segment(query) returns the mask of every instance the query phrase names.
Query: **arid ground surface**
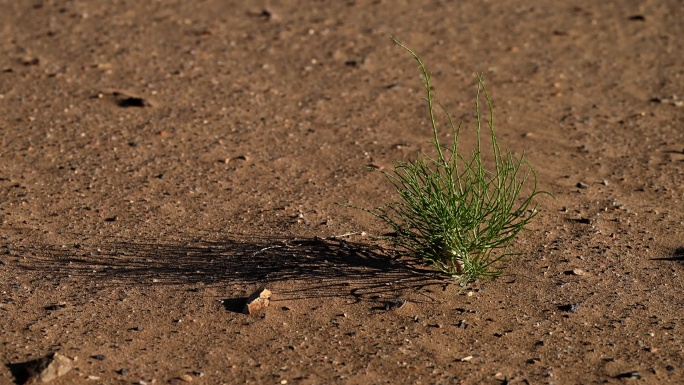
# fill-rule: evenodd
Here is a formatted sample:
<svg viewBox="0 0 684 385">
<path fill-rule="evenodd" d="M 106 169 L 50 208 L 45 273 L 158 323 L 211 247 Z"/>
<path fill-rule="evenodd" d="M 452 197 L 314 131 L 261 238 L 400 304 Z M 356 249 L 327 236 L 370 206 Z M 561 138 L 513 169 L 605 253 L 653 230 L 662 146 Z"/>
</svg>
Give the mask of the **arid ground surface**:
<svg viewBox="0 0 684 385">
<path fill-rule="evenodd" d="M 17 365 L 56 351 L 74 360 L 75 368 L 51 384 L 255 383 L 262 384 L 573 384 L 612 383 L 681 384 L 684 380 L 684 36 L 684 8 L 679 0 L 540 1 L 130 1 L 0 1 L 0 384 L 14 384 Z M 556 197 L 539 196 L 539 216 L 514 244 L 523 255 L 515 259 L 504 276 L 490 283 L 476 282 L 463 289 L 375 238 L 389 230 L 369 214 L 337 205 L 379 206 L 395 198 L 390 184 L 366 166 L 390 169 L 394 160 L 407 160 L 429 150 L 430 131 L 415 61 L 388 39 L 391 34 L 420 53 L 432 72 L 437 97 L 463 125 L 462 148 L 472 148 L 476 75 L 482 73 L 493 100 L 500 146 L 526 155 L 537 171 L 538 186 Z M 240 314 L 243 299 L 263 285 L 273 292 L 271 305 L 259 314 Z"/>
</svg>

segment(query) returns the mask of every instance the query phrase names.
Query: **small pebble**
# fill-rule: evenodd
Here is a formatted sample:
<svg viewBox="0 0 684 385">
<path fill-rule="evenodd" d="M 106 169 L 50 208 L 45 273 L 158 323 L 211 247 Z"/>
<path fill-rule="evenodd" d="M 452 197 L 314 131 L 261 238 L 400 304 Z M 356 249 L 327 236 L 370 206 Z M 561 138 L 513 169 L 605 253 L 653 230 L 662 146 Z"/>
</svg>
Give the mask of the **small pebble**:
<svg viewBox="0 0 684 385">
<path fill-rule="evenodd" d="M 630 372 L 622 373 L 615 376 L 615 378 L 622 379 L 640 379 L 641 377 L 641 375 L 639 371 L 632 371 Z"/>
<path fill-rule="evenodd" d="M 97 354 L 99 355 L 95 355 L 91 356 L 91 358 L 101 361 L 105 360 L 107 358 L 106 356 L 102 354 Z"/>
<path fill-rule="evenodd" d="M 385 305 L 384 310 L 389 311 L 389 310 L 398 309 L 402 308 L 406 303 L 406 301 L 402 299 L 394 301 L 385 303 Z"/>
<path fill-rule="evenodd" d="M 582 189 L 587 189 L 590 187 L 586 184 L 581 182 L 579 182 L 575 185 L 579 188 Z"/>
<path fill-rule="evenodd" d="M 566 305 L 557 306 L 559 310 L 568 312 L 572 313 L 576 313 L 580 311 L 581 307 L 581 305 L 579 304 L 568 304 Z"/>
</svg>

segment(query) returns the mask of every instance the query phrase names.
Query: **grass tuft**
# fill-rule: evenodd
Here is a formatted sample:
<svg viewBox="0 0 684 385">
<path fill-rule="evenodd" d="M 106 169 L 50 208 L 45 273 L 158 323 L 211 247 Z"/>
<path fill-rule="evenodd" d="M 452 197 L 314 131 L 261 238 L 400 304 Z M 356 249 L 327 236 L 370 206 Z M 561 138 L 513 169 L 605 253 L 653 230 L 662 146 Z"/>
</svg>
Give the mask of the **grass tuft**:
<svg viewBox="0 0 684 385">
<path fill-rule="evenodd" d="M 513 240 L 538 213 L 533 199 L 537 194 L 548 193 L 537 190 L 536 173 L 523 155 L 517 157 L 507 150 L 502 153 L 494 132 L 493 105 L 480 74 L 477 78 L 477 92 L 475 100 L 477 145 L 467 157 L 460 152 L 459 139 L 461 124 L 455 125 L 451 115 L 442 104 L 436 103 L 431 84 L 431 76 L 420 57 L 412 50 L 395 39 L 390 38 L 398 45 L 408 52 L 418 63 L 433 135 L 434 155 L 421 154 L 414 161 L 396 162 L 390 171 L 379 170 L 396 188 L 398 200 L 368 211 L 391 226 L 396 234 L 395 242 L 411 254 L 422 259 L 463 285 L 477 279 L 490 280 L 502 274 L 511 257 L 519 254 L 510 250 Z M 480 100 L 483 95 L 488 109 L 487 130 L 491 138 L 493 169 L 484 169 L 482 158 L 481 130 L 484 123 L 481 115 Z M 440 142 L 435 118 L 436 106 L 445 114 L 454 139 L 450 146 L 443 146 Z M 532 192 L 525 198 L 520 197 L 523 186 L 532 182 Z"/>
</svg>

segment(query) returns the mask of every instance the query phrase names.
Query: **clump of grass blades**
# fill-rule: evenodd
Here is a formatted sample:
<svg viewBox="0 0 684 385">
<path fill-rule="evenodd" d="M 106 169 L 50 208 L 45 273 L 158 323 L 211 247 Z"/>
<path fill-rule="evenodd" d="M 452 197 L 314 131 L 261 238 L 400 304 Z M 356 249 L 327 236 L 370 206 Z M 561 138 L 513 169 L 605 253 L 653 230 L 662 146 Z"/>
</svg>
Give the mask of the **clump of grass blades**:
<svg viewBox="0 0 684 385">
<path fill-rule="evenodd" d="M 455 125 L 451 115 L 443 105 L 435 102 L 435 95 L 431 86 L 431 77 L 422 60 L 414 51 L 392 38 L 394 42 L 411 54 L 419 66 L 432 129 L 435 154 L 431 156 L 424 154 L 409 162 L 396 162 L 390 171 L 379 170 L 395 187 L 399 196 L 398 200 L 372 210 L 364 209 L 390 225 L 396 234 L 396 243 L 462 284 L 478 279 L 490 280 L 502 274 L 511 257 L 518 254 L 510 250 L 513 240 L 538 213 L 533 198 L 542 192 L 537 190 L 536 174 L 523 155 L 517 157 L 507 150 L 502 154 L 495 135 L 492 102 L 480 74 L 477 78 L 478 85 L 475 104 L 477 144 L 468 158 L 459 152 L 459 139 L 461 124 Z M 487 122 L 491 142 L 493 169 L 487 171 L 483 164 L 480 134 L 483 123 L 480 108 L 481 93 L 486 100 L 489 118 Z M 454 140 L 448 148 L 440 143 L 435 117 L 436 103 L 445 114 Z M 520 198 L 523 187 L 528 181 L 533 182 L 531 194 L 525 198 Z"/>
</svg>

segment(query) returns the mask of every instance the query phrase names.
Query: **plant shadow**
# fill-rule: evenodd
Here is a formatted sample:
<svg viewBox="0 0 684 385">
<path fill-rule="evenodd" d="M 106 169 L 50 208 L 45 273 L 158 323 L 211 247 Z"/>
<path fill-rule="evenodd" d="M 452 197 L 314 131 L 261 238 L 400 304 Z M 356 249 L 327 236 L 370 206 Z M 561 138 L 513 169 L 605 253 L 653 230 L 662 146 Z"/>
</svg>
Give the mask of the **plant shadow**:
<svg viewBox="0 0 684 385">
<path fill-rule="evenodd" d="M 379 297 L 396 296 L 409 289 L 414 295 L 420 292 L 430 293 L 429 286 L 441 286 L 444 290 L 448 283 L 444 278 L 418 261 L 400 257 L 396 252 L 378 246 L 348 241 L 341 238 L 314 238 L 300 239 L 251 238 L 247 240 L 229 240 L 218 242 L 197 241 L 149 242 L 116 241 L 98 245 L 42 246 L 29 251 L 20 266 L 24 269 L 71 276 L 110 285 L 140 286 L 151 285 L 235 285 L 251 289 L 257 286 L 271 285 L 277 282 L 292 282 L 297 284 L 282 286 L 287 289 L 278 293 L 280 298 L 290 299 L 341 296 L 349 296 L 358 301 L 366 300 L 377 301 Z M 227 309 L 233 311 L 242 305 L 237 298 L 224 303 Z M 424 294 L 424 301 L 432 301 L 428 294 Z"/>
<path fill-rule="evenodd" d="M 652 260 L 677 261 L 676 262 L 684 263 L 684 247 L 677 247 L 672 251 L 672 255 L 670 257 L 656 258 L 652 258 Z"/>
</svg>

